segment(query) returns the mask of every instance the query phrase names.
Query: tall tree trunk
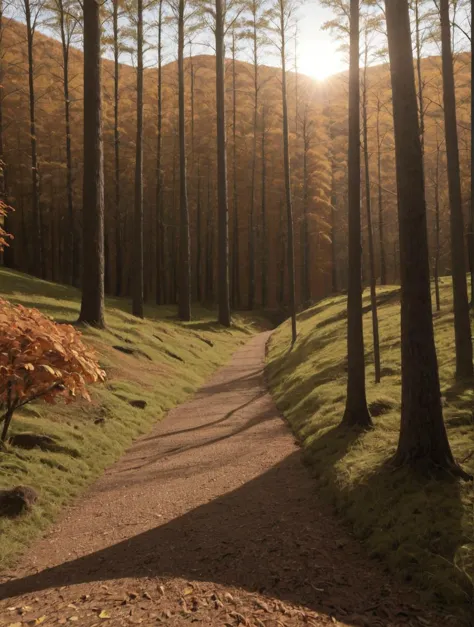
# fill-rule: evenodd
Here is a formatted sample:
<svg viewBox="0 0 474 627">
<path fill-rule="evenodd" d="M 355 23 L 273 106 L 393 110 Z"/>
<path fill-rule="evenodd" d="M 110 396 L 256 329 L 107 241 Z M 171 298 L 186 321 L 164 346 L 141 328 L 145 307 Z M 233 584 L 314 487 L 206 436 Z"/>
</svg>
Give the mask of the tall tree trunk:
<svg viewBox="0 0 474 627">
<path fill-rule="evenodd" d="M 255 216 L 256 194 L 257 146 L 258 107 L 259 101 L 259 77 L 258 73 L 259 67 L 257 33 L 257 8 L 256 1 L 253 0 L 251 5 L 252 21 L 253 71 L 253 124 L 252 155 L 251 194 L 249 212 L 249 229 L 248 252 L 248 310 L 254 309 L 255 293 Z"/>
<path fill-rule="evenodd" d="M 279 0 L 279 8 L 280 12 L 279 19 L 281 62 L 282 94 L 283 124 L 284 179 L 285 181 L 285 195 L 287 215 L 287 233 L 288 255 L 289 291 L 289 299 L 291 319 L 292 337 L 292 344 L 296 343 L 297 335 L 296 309 L 295 266 L 293 212 L 291 182 L 289 142 L 288 102 L 287 95 L 286 54 L 286 30 L 287 26 L 285 16 L 285 5 L 284 0 Z"/>
<path fill-rule="evenodd" d="M 365 365 L 362 308 L 361 251 L 360 172 L 360 94 L 359 71 L 359 0 L 350 0 L 350 59 L 349 82 L 349 133 L 348 166 L 349 187 L 348 191 L 349 225 L 348 302 L 347 306 L 348 324 L 347 334 L 348 350 L 348 376 L 346 406 L 342 423 L 352 426 L 369 427 L 372 422 L 367 406 L 365 380 Z"/>
<path fill-rule="evenodd" d="M 83 268 L 81 309 L 79 321 L 102 329 L 105 325 L 104 312 L 104 175 L 102 129 L 101 66 L 101 36 L 100 3 L 96 0 L 84 0 L 83 5 L 84 31 L 84 173 L 83 196 Z"/>
<path fill-rule="evenodd" d="M 240 263 L 239 246 L 240 242 L 239 233 L 239 209 L 238 196 L 237 173 L 237 99 L 236 76 L 236 43 L 235 32 L 233 32 L 232 41 L 232 140 L 233 138 L 232 149 L 233 183 L 233 219 L 232 242 L 232 305 L 234 309 L 240 307 L 241 301 L 240 274 Z"/>
<path fill-rule="evenodd" d="M 63 89 L 65 120 L 66 144 L 66 166 L 67 188 L 67 213 L 65 242 L 67 253 L 65 256 L 64 273 L 63 279 L 66 283 L 73 284 L 73 266 L 75 243 L 75 226 L 73 202 L 72 161 L 71 138 L 70 105 L 69 88 L 69 53 L 70 45 L 66 31 L 65 20 L 65 7 L 61 5 L 59 17 L 60 23 L 63 63 Z"/>
<path fill-rule="evenodd" d="M 311 297 L 311 281 L 310 270 L 311 266 L 309 234 L 309 189 L 308 156 L 310 148 L 310 140 L 308 134 L 308 126 L 307 113 L 306 111 L 302 122 L 303 126 L 303 206 L 302 237 L 301 247 L 302 255 L 302 297 L 305 305 L 309 304 Z"/>
<path fill-rule="evenodd" d="M 223 0 L 216 0 L 215 7 L 216 72 L 216 98 L 217 132 L 218 218 L 218 304 L 219 308 L 218 319 L 219 323 L 228 328 L 231 324 L 229 282 L 229 259 L 228 226 L 227 174 L 226 149 L 225 104 L 225 50 L 224 46 L 225 30 L 225 17 Z"/>
<path fill-rule="evenodd" d="M 334 294 L 338 292 L 337 261 L 337 197 L 336 172 L 336 163 L 334 143 L 335 139 L 334 133 L 332 127 L 330 131 L 331 146 L 331 283 L 332 293 Z"/>
<path fill-rule="evenodd" d="M 157 149 L 156 172 L 156 223 L 157 227 L 156 238 L 156 300 L 157 304 L 163 304 L 166 299 L 166 281 L 165 254 L 164 250 L 165 244 L 165 234 L 163 220 L 163 186 L 162 161 L 162 81 L 162 39 L 163 17 L 163 0 L 159 0 L 158 17 L 158 78 L 157 101 L 158 110 L 157 129 Z"/>
<path fill-rule="evenodd" d="M 133 315 L 144 318 L 144 290 L 143 235 L 143 0 L 137 0 L 137 64 L 136 75 L 137 109 L 136 146 L 135 181 L 134 231 L 133 254 L 133 288 L 132 311 Z"/>
<path fill-rule="evenodd" d="M 261 299 L 263 308 L 267 307 L 267 298 L 268 286 L 267 288 L 268 258 L 267 229 L 266 184 L 266 174 L 267 170 L 266 161 L 266 122 L 265 105 L 262 110 L 262 125 L 261 148 L 261 230 Z"/>
<path fill-rule="evenodd" d="M 281 308 L 284 304 L 285 280 L 285 243 L 284 220 L 284 204 L 283 197 L 280 201 L 279 224 L 279 236 L 278 238 L 279 244 L 278 248 L 281 252 L 278 259 L 277 274 L 278 281 L 277 282 L 277 302 Z"/>
<path fill-rule="evenodd" d="M 375 382 L 380 384 L 381 376 L 380 349 L 376 286 L 375 256 L 374 251 L 372 220 L 371 189 L 370 178 L 370 166 L 368 140 L 368 122 L 367 99 L 367 46 L 366 48 L 365 62 L 364 69 L 362 113 L 363 123 L 363 148 L 364 158 L 365 180 L 366 202 L 369 257 L 370 283 L 370 291 L 372 318 L 372 323 L 374 354 Z"/>
<path fill-rule="evenodd" d="M 402 402 L 401 428 L 398 449 L 394 460 L 397 465 L 456 469 L 447 436 L 443 419 L 437 359 L 435 347 L 430 288 L 430 274 L 428 254 L 427 223 L 422 154 L 418 118 L 408 0 L 400 0 L 396 3 L 386 0 L 385 4 L 392 82 L 397 174 L 400 246 L 401 301 Z"/>
<path fill-rule="evenodd" d="M 4 9 L 3 0 L 0 0 L 0 200 L 8 205 L 7 165 L 5 159 L 4 132 L 3 102 L 5 97 L 4 88 L 5 73 L 3 60 L 4 56 L 4 41 L 3 37 L 4 31 Z M 1 254 L 2 258 L 2 263 L 7 267 L 12 267 L 14 261 L 13 254 L 13 250 L 11 246 L 6 246 L 4 250 Z M 11 232 L 9 215 L 4 217 L 4 228 L 7 233 Z"/>
<path fill-rule="evenodd" d="M 434 273 L 435 293 L 436 309 L 439 313 L 441 307 L 440 298 L 439 266 L 440 258 L 440 158 L 441 148 L 439 142 L 437 142 L 436 162 L 434 191 L 435 195 L 435 250 Z"/>
<path fill-rule="evenodd" d="M 456 358 L 456 379 L 470 378 L 473 376 L 473 355 L 466 276 L 464 231 L 462 205 L 458 143 L 454 73 L 451 43 L 451 32 L 449 10 L 449 0 L 440 0 L 443 80 L 443 95 L 446 141 L 449 197 L 450 201 L 451 249 L 451 258 L 454 302 L 454 318 Z"/>
<path fill-rule="evenodd" d="M 212 303 L 214 299 L 213 284 L 213 278 L 214 274 L 213 269 L 213 233 L 211 197 L 211 178 L 210 161 L 208 161 L 207 174 L 207 191 L 206 224 L 206 238 L 205 271 L 206 284 L 205 291 L 205 300 L 208 304 Z"/>
<path fill-rule="evenodd" d="M 474 99 L 473 95 L 474 89 L 474 0 L 471 0 L 471 155 L 470 159 L 471 171 L 471 188 L 470 209 L 469 230 L 470 230 L 468 242 L 469 248 L 470 274 L 471 280 L 471 290 L 470 307 L 474 310 Z"/>
<path fill-rule="evenodd" d="M 185 0 L 179 0 L 178 9 L 178 87 L 179 93 L 178 97 L 179 103 L 179 150 L 180 172 L 179 182 L 180 190 L 180 236 L 179 255 L 180 259 L 179 266 L 179 286 L 178 295 L 179 301 L 178 310 L 179 318 L 184 321 L 189 321 L 191 317 L 191 283 L 189 214 L 188 209 L 187 186 L 186 157 L 185 112 L 184 58 L 184 22 Z"/>
<path fill-rule="evenodd" d="M 120 141 L 119 118 L 119 99 L 120 69 L 119 58 L 120 54 L 119 29 L 119 0 L 113 0 L 113 35 L 114 77 L 114 174 L 115 178 L 114 183 L 115 211 L 114 219 L 115 224 L 115 294 L 119 297 L 122 293 L 123 260 L 122 241 L 121 216 L 121 196 L 120 173 Z"/>
<path fill-rule="evenodd" d="M 196 210 L 197 216 L 196 231 L 196 283 L 197 301 L 201 303 L 203 299 L 202 284 L 202 214 L 201 191 L 201 179 L 200 160 L 198 157 L 197 172 L 197 203 Z"/>
<path fill-rule="evenodd" d="M 424 159 L 425 145 L 425 114 L 424 93 L 424 89 L 422 69 L 422 53 L 421 30 L 420 25 L 421 21 L 420 16 L 420 0 L 415 0 L 414 4 L 415 20 L 415 38 L 416 60 L 417 86 L 418 92 L 417 91 L 419 118 L 419 129 L 422 155 Z"/>
<path fill-rule="evenodd" d="M 30 0 L 24 0 L 25 15 L 27 30 L 28 77 L 29 91 L 29 115 L 30 119 L 31 163 L 32 189 L 31 201 L 32 203 L 32 212 L 34 223 L 34 243 L 33 247 L 34 257 L 34 264 L 31 269 L 32 273 L 44 276 L 43 244 L 41 214 L 40 201 L 39 167 L 37 149 L 36 120 L 36 105 L 34 71 L 35 72 L 33 51 L 35 28 L 35 19 L 31 12 Z"/>
<path fill-rule="evenodd" d="M 381 104 L 379 99 L 377 99 L 377 119 L 376 123 L 377 145 L 377 167 L 378 189 L 378 201 L 379 233 L 380 259 L 380 282 L 382 286 L 387 285 L 387 270 L 385 246 L 384 215 L 384 208 L 382 184 L 382 141 L 380 133 L 380 122 Z"/>
</svg>

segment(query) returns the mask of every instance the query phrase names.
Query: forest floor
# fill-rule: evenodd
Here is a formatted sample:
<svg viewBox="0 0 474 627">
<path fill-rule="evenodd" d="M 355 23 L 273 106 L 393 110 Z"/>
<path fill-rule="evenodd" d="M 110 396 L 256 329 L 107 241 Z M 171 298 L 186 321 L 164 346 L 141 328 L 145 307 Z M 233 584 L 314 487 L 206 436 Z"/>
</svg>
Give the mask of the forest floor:
<svg viewBox="0 0 474 627">
<path fill-rule="evenodd" d="M 319 495 L 334 506 L 372 556 L 380 559 L 396 574 L 418 588 L 428 602 L 439 602 L 457 612 L 464 611 L 474 622 L 474 486 L 472 482 L 417 476 L 405 469 L 395 470 L 389 462 L 396 450 L 399 435 L 401 406 L 400 345 L 400 314 L 399 287 L 378 288 L 378 305 L 382 374 L 381 383 L 375 384 L 370 299 L 368 292 L 364 293 L 364 331 L 367 371 L 367 397 L 374 424 L 373 430 L 359 432 L 340 426 L 345 404 L 347 379 L 346 298 L 341 296 L 325 299 L 298 316 L 298 339 L 292 350 L 288 350 L 291 334 L 290 324 L 286 323 L 275 331 L 269 344 L 267 370 L 267 379 L 278 408 L 284 415 L 304 449 L 304 460 L 311 469 Z M 474 475 L 474 391 L 471 382 L 455 383 L 455 367 L 452 286 L 449 278 L 441 281 L 441 310 L 434 314 L 437 351 L 446 428 L 454 455 L 465 470 Z"/>
<path fill-rule="evenodd" d="M 305 625 L 355 625 L 371 627 L 461 625 L 457 620 L 422 608 L 417 594 L 392 580 L 376 561 L 367 559 L 362 548 L 319 499 L 312 476 L 301 462 L 301 452 L 267 391 L 264 374 L 265 347 L 268 333 L 256 335 L 189 400 L 175 409 L 146 436 L 142 437 L 59 521 L 41 541 L 37 542 L 19 567 L 3 576 L 0 588 L 0 624 L 13 626 L 46 624 L 113 625 L 185 625 L 193 622 L 204 625 L 270 627 Z"/>
<path fill-rule="evenodd" d="M 176 307 L 146 305 L 146 320 L 140 320 L 130 315 L 130 302 L 123 298 L 107 298 L 106 305 L 107 330 L 81 327 L 86 343 L 95 347 L 101 366 L 107 373 L 106 383 L 91 387 L 92 403 L 79 402 L 68 405 L 61 401 L 54 406 L 38 402 L 27 406 L 15 415 L 10 434 L 27 433 L 46 435 L 54 440 L 54 450 L 27 449 L 9 445 L 8 453 L 0 453 L 0 488 L 11 488 L 20 484 L 31 486 L 39 492 L 40 498 L 30 514 L 14 519 L 0 517 L 0 569 L 12 565 L 33 540 L 47 529 L 67 505 L 87 488 L 114 462 L 119 459 L 137 437 L 147 433 L 170 409 L 183 402 L 201 386 L 217 368 L 227 362 L 234 351 L 258 331 L 269 327 L 258 316 L 235 315 L 233 329 L 224 329 L 215 322 L 216 312 L 193 306 L 193 322 L 185 323 L 176 320 Z M 73 288 L 40 280 L 27 275 L 1 268 L 0 273 L 1 295 L 16 304 L 37 308 L 57 321 L 73 323 L 79 318 L 80 292 Z"/>
</svg>

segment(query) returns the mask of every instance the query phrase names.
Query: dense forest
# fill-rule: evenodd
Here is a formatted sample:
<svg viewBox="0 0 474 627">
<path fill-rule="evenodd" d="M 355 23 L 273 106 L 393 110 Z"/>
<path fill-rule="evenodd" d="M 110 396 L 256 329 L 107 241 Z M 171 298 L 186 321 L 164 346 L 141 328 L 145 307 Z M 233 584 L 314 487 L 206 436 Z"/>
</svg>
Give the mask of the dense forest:
<svg viewBox="0 0 474 627">
<path fill-rule="evenodd" d="M 467 3 L 444 1 L 438 6 L 424 0 L 382 8 L 372 2 L 325 1 L 335 18 L 325 25 L 349 52 L 349 72 L 319 84 L 289 70 L 297 41 L 297 6 L 293 0 L 201 3 L 85 2 L 82 7 L 71 0 L 15 0 L 0 12 L 1 52 L 0 149 L 3 165 L 2 194 L 4 204 L 16 210 L 7 214 L 5 229 L 15 237 L 4 253 L 4 264 L 55 281 L 82 287 L 80 322 L 101 328 L 105 327 L 104 292 L 132 297 L 132 315 L 143 319 L 145 301 L 176 305 L 180 321 L 192 320 L 192 300 L 218 307 L 218 323 L 231 327 L 231 310 L 279 307 L 291 316 L 293 346 L 297 339 L 297 310 L 330 293 L 347 290 L 347 398 L 343 424 L 367 428 L 373 425 L 366 400 L 362 294 L 364 285 L 370 287 L 375 381 L 382 380 L 377 284 L 401 283 L 402 421 L 397 462 L 402 465 L 423 460 L 464 474 L 454 462 L 444 429 L 433 324 L 430 279 L 434 278 L 434 308 L 441 309 L 439 275 L 452 274 L 456 371 L 458 381 L 473 377 L 472 349 L 467 282 L 468 259 L 474 268 L 474 237 L 466 237 L 465 222 L 472 232 L 474 203 L 466 204 L 472 179 L 470 54 L 461 52 L 469 43 Z M 204 33 L 216 56 L 191 55 L 193 45 Z M 279 68 L 263 65 L 270 48 L 279 58 Z M 178 61 L 164 64 L 164 53 L 172 49 Z M 442 57 L 426 56 L 435 47 Z"/>
<path fill-rule="evenodd" d="M 35 18 L 34 38 L 29 38 L 22 3 L 4 8 L 1 24 L 1 149 L 4 166 L 4 194 L 15 211 L 7 223 L 16 240 L 5 254 L 5 264 L 54 280 L 79 285 L 82 276 L 83 72 L 80 25 L 69 16 L 73 6 L 59 1 L 50 6 L 43 3 L 29 6 Z M 282 101 L 279 69 L 261 64 L 260 58 L 273 44 L 267 5 L 254 7 L 261 17 L 242 16 L 227 35 L 225 89 L 229 206 L 231 300 L 235 308 L 287 306 L 289 293 L 285 248 L 287 239 L 284 169 L 282 155 Z M 298 306 L 347 287 L 347 75 L 338 75 L 321 82 L 288 71 L 289 143 L 294 216 L 296 295 Z M 180 227 L 179 65 L 175 61 L 153 67 L 158 48 L 157 7 L 152 8 L 146 46 L 155 56 L 145 64 L 143 83 L 143 162 L 144 298 L 169 303 L 177 302 L 179 289 L 178 258 Z M 137 102 L 136 68 L 120 61 L 137 54 L 132 7 L 120 7 L 114 32 L 114 6 L 104 4 L 102 53 L 118 62 L 104 58 L 102 71 L 105 209 L 105 288 L 109 294 L 128 295 L 132 288 Z M 187 197 L 190 232 L 191 290 L 194 299 L 211 304 L 217 299 L 217 167 L 215 151 L 216 114 L 214 57 L 191 55 L 195 24 L 185 35 L 183 75 Z M 394 141 L 389 66 L 372 64 L 383 54 L 367 36 L 361 59 L 367 66 L 362 73 L 364 145 L 362 204 L 363 282 L 370 283 L 370 253 L 372 246 L 375 278 L 382 284 L 399 282 Z M 422 104 L 431 265 L 433 274 L 445 274 L 450 269 L 446 153 L 443 129 L 442 78 L 440 57 L 420 58 L 418 84 Z M 455 56 L 460 156 L 464 199 L 468 199 L 470 140 L 469 54 Z M 176 45 L 173 11 L 163 4 L 161 41 L 170 55 Z M 31 233 L 38 218 L 42 251 L 40 264 Z M 254 64 L 240 60 L 246 48 L 254 56 Z M 31 126 L 31 87 L 34 91 L 34 131 Z M 257 18 L 261 20 L 256 40 L 250 26 Z M 419 26 L 425 41 L 429 14 Z M 51 31 L 64 42 L 43 35 Z M 335 29 L 345 29 L 342 17 Z M 32 178 L 32 150 L 36 164 Z"/>
</svg>

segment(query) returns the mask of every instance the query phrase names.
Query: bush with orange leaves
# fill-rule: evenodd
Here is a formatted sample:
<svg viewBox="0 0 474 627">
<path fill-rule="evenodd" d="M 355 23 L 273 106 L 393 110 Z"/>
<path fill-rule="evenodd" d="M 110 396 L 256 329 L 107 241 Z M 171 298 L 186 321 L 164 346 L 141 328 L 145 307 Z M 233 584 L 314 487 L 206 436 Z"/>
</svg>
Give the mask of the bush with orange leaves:
<svg viewBox="0 0 474 627">
<path fill-rule="evenodd" d="M 0 414 L 0 426 L 3 422 L 1 441 L 5 442 L 14 411 L 37 399 L 52 403 L 60 395 L 69 403 L 80 397 L 90 401 L 87 384 L 105 380 L 105 373 L 98 364 L 95 352 L 83 343 L 80 332 L 70 325 L 58 324 L 35 309 L 12 305 L 10 302 L 0 299 Z"/>
</svg>

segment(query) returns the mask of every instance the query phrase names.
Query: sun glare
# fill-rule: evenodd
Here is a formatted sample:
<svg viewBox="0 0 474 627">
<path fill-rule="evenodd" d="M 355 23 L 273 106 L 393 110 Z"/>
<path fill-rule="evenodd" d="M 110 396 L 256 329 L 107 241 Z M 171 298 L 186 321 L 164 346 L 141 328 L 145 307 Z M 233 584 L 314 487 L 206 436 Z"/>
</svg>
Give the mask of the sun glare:
<svg viewBox="0 0 474 627">
<path fill-rule="evenodd" d="M 330 76 L 339 72 L 343 69 L 340 55 L 335 47 L 326 41 L 306 41 L 301 42 L 298 52 L 298 72 L 304 74 L 320 81 L 324 80 Z"/>
</svg>

